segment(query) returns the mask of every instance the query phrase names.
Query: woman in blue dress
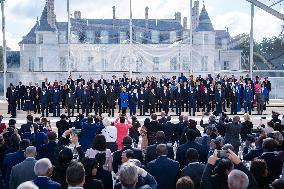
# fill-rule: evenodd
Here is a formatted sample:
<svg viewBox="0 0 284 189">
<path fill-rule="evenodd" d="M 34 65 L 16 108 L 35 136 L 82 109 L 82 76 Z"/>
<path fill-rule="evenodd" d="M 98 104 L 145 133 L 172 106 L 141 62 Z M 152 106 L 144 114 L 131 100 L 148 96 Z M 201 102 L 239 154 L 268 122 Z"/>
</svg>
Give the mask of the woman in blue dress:
<svg viewBox="0 0 284 189">
<path fill-rule="evenodd" d="M 34 105 L 33 98 L 31 94 L 30 89 L 27 89 L 27 92 L 25 98 L 24 111 L 28 112 L 27 113 L 27 115 L 31 115 L 31 113 L 34 109 Z"/>
</svg>

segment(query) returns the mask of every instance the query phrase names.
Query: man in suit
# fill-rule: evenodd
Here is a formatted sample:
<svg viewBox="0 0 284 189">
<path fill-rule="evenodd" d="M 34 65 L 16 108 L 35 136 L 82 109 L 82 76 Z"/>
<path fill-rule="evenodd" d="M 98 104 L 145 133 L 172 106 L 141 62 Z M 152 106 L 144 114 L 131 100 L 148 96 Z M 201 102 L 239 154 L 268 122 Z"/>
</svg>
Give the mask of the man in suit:
<svg viewBox="0 0 284 189">
<path fill-rule="evenodd" d="M 140 116 L 145 116 L 145 94 L 143 90 L 144 89 L 142 86 L 138 94 L 138 106 L 140 110 Z"/>
<path fill-rule="evenodd" d="M 180 166 L 178 162 L 168 158 L 167 155 L 167 146 L 164 144 L 159 144 L 156 149 L 156 154 L 157 152 L 158 157 L 157 159 L 152 161 L 147 164 L 146 169 L 151 175 L 153 175 L 156 180 L 158 184 L 158 185 L 157 189 L 171 189 L 175 188 L 175 185 L 179 177 L 180 173 Z"/>
<path fill-rule="evenodd" d="M 19 85 L 15 87 L 17 88 L 16 89 L 18 96 L 17 102 L 18 106 L 18 110 L 23 109 L 24 101 L 26 92 L 26 88 L 22 83 L 22 81 L 19 81 Z"/>
<path fill-rule="evenodd" d="M 175 135 L 174 137 L 175 131 L 175 126 L 171 121 L 171 116 L 168 116 L 167 118 L 167 122 L 163 124 L 162 125 L 163 132 L 165 133 L 165 142 L 168 143 L 174 144 L 175 140 Z"/>
<path fill-rule="evenodd" d="M 61 189 L 61 185 L 58 183 L 51 180 L 50 178 L 52 175 L 53 167 L 49 159 L 45 158 L 44 158 L 37 161 L 34 167 L 34 171 L 37 178 L 33 180 L 34 184 L 37 186 L 41 189 Z"/>
<path fill-rule="evenodd" d="M 176 115 L 181 115 L 181 110 L 183 109 L 181 109 L 183 102 L 184 96 L 183 98 L 184 93 L 183 95 L 183 90 L 181 88 L 179 82 L 177 85 L 177 88 L 174 93 L 174 97 L 176 104 Z"/>
<path fill-rule="evenodd" d="M 101 100 L 102 96 L 100 87 L 97 87 L 96 90 L 93 95 L 94 95 L 94 106 L 95 114 L 97 115 L 101 115 L 102 113 L 102 98 Z"/>
<path fill-rule="evenodd" d="M 60 115 L 60 104 L 62 100 L 61 99 L 61 93 L 58 89 L 58 88 L 55 87 L 51 92 L 51 96 L 53 107 L 53 117 L 59 117 Z"/>
<path fill-rule="evenodd" d="M 151 145 L 147 147 L 145 155 L 145 163 L 147 163 L 157 158 L 156 149 L 159 144 L 165 144 L 165 133 L 162 131 L 158 131 L 156 135 L 156 144 Z M 167 149 L 168 153 L 167 154 L 168 158 L 173 159 L 174 159 L 174 154 L 173 147 L 168 145 L 167 144 Z"/>
<path fill-rule="evenodd" d="M 116 93 L 114 89 L 114 85 L 112 83 L 110 86 L 110 89 L 107 90 L 108 107 L 108 115 L 114 117 L 114 112 L 116 97 Z"/>
<path fill-rule="evenodd" d="M 72 117 L 74 117 L 74 113 L 75 99 L 75 95 L 73 93 L 72 89 L 69 89 L 69 91 L 67 95 L 66 96 L 66 102 L 67 108 L 68 116 L 69 118 L 71 114 Z M 71 113 L 72 111 L 72 115 Z"/>
<path fill-rule="evenodd" d="M 8 92 L 7 90 L 8 96 L 8 98 L 9 110 L 8 110 L 11 114 L 11 118 L 16 118 L 16 114 L 17 104 L 18 97 L 17 90 L 15 90 L 14 86 L 11 86 L 11 90 Z"/>
<path fill-rule="evenodd" d="M 186 153 L 189 148 L 193 148 L 197 150 L 199 154 L 199 161 L 201 162 L 205 162 L 206 160 L 207 153 L 208 153 L 205 148 L 201 145 L 195 142 L 196 136 L 197 135 L 195 131 L 191 129 L 189 129 L 186 133 L 186 135 L 188 142 L 182 145 L 177 148 L 176 156 L 176 160 L 180 163 L 181 168 L 185 167 L 187 164 L 186 158 Z"/>
<path fill-rule="evenodd" d="M 89 105 L 90 93 L 87 85 L 85 85 L 84 88 L 84 90 L 82 94 L 82 114 L 85 114 L 86 112 L 86 117 L 88 116 L 89 112 Z"/>
<path fill-rule="evenodd" d="M 155 107 L 156 97 L 155 90 L 156 89 L 152 88 L 150 93 L 149 94 L 148 98 L 149 97 L 150 110 L 150 114 L 155 113 Z"/>
<path fill-rule="evenodd" d="M 48 143 L 43 145 L 39 151 L 38 157 L 40 158 L 38 159 L 47 158 L 54 164 L 56 159 L 57 158 L 55 153 L 56 153 L 57 142 L 56 144 L 57 134 L 53 131 L 50 132 L 49 131 L 47 135 L 48 139 Z"/>
<path fill-rule="evenodd" d="M 107 96 L 108 98 L 107 93 L 108 89 L 106 85 L 104 85 L 101 95 L 103 96 L 101 96 L 102 100 L 102 111 L 103 113 L 107 113 L 108 104 L 108 100 Z"/>
<path fill-rule="evenodd" d="M 135 93 L 133 87 L 129 93 L 129 104 L 130 112 L 130 116 L 136 115 L 136 109 L 138 100 L 137 98 L 137 94 Z"/>
<path fill-rule="evenodd" d="M 35 179 L 34 167 L 36 162 L 36 158 L 35 160 L 36 154 L 36 148 L 33 146 L 28 146 L 25 151 L 25 155 L 26 159 L 22 162 L 12 167 L 9 184 L 9 189 L 16 189 L 21 183 Z"/>
<path fill-rule="evenodd" d="M 169 111 L 170 93 L 167 88 L 167 86 L 164 86 L 164 90 L 162 92 L 161 97 L 161 101 L 163 110 L 167 115 Z"/>
<path fill-rule="evenodd" d="M 56 122 L 56 126 L 58 130 L 58 137 L 61 137 L 64 132 L 70 128 L 70 126 L 67 120 L 67 118 L 65 114 L 63 114 L 60 116 L 60 120 Z"/>
<path fill-rule="evenodd" d="M 138 159 L 142 164 L 144 163 L 143 158 L 143 154 L 141 150 L 136 148 L 133 148 L 132 145 L 132 138 L 128 136 L 127 136 L 123 138 L 123 142 L 122 143 L 124 147 L 122 150 L 117 150 L 119 151 L 114 152 L 113 156 L 113 160 L 112 167 L 113 165 L 113 170 L 116 174 L 118 171 L 118 167 L 122 164 L 121 160 L 122 154 L 122 152 L 128 149 L 131 149 L 133 151 L 135 159 Z"/>
<path fill-rule="evenodd" d="M 196 109 L 196 105 L 197 97 L 196 97 L 197 95 L 195 90 L 194 87 L 191 87 L 189 92 L 188 94 L 189 98 L 188 96 L 188 102 L 189 106 L 188 104 L 189 112 L 190 117 L 191 115 L 195 116 Z"/>
<path fill-rule="evenodd" d="M 49 113 L 48 109 L 50 97 L 49 90 L 48 92 L 47 88 L 43 88 L 41 92 L 41 96 L 40 100 L 41 106 L 41 113 L 43 118 L 46 114 L 46 117 L 48 117 L 48 111 Z"/>
<path fill-rule="evenodd" d="M 76 86 L 75 95 L 77 103 L 77 113 L 79 113 L 80 106 L 82 101 L 82 92 L 83 94 L 82 84 L 83 83 L 79 82 L 77 88 Z"/>
<path fill-rule="evenodd" d="M 12 168 L 12 167 L 20 163 L 25 160 L 25 156 L 24 153 L 26 149 L 30 144 L 30 141 L 25 139 L 20 141 L 19 150 L 13 153 L 9 153 L 5 155 L 3 165 L 3 172 L 6 189 L 7 187 L 8 189 L 10 176 Z"/>
<path fill-rule="evenodd" d="M 219 84 L 218 89 L 215 95 L 216 105 L 216 110 L 218 114 L 221 114 L 222 112 L 222 107 L 225 99 L 224 96 L 221 85 L 220 86 Z"/>
<path fill-rule="evenodd" d="M 34 111 L 35 115 L 36 113 L 40 114 L 40 107 L 41 91 L 41 87 L 40 89 L 39 85 L 37 81 L 35 84 L 35 86 L 31 92 L 34 97 Z"/>
<path fill-rule="evenodd" d="M 10 114 L 11 113 L 11 109 L 10 105 L 11 107 L 10 102 L 11 104 L 10 98 L 9 100 L 13 87 L 14 87 L 12 83 L 11 82 L 8 88 L 7 86 L 7 90 L 5 96 L 6 94 L 6 99 L 8 103 L 8 113 L 6 114 Z M 17 103 L 17 99 L 16 97 L 16 101 Z M 15 88 L 14 89 L 15 91 Z"/>
<path fill-rule="evenodd" d="M 250 85 L 247 85 L 245 90 L 244 91 L 244 103 L 245 113 L 249 112 L 250 116 L 251 114 L 252 109 L 253 95 L 253 91 L 251 89 Z"/>
<path fill-rule="evenodd" d="M 187 166 L 182 169 L 181 174 L 182 177 L 188 176 L 189 177 L 193 180 L 195 188 L 195 189 L 199 189 L 200 187 L 200 183 L 204 169 L 205 169 L 205 164 L 201 163 L 198 161 L 199 157 L 198 151 L 196 149 L 190 148 L 189 148 L 186 153 L 186 157 L 188 161 L 189 162 Z"/>
<path fill-rule="evenodd" d="M 279 178 L 282 172 L 283 158 L 277 153 L 274 152 L 277 150 L 277 143 L 274 139 L 270 138 L 266 138 L 268 139 L 264 139 L 262 146 L 264 153 L 257 159 L 261 159 L 265 161 L 267 165 L 268 175 L 267 175 L 269 182 L 270 183 Z"/>
</svg>

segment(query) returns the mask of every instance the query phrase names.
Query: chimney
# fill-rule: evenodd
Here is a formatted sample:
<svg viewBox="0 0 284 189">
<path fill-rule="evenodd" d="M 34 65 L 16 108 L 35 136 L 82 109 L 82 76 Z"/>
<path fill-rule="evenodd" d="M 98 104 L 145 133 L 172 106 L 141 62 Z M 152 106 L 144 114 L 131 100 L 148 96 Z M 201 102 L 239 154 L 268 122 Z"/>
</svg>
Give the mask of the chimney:
<svg viewBox="0 0 284 189">
<path fill-rule="evenodd" d="M 186 29 L 187 29 L 188 25 L 187 27 L 187 17 L 184 17 L 183 20 L 183 28 Z"/>
<path fill-rule="evenodd" d="M 54 12 L 54 0 L 46 0 L 47 12 L 48 15 L 47 16 L 48 22 L 51 27 L 55 28 L 56 16 Z"/>
<path fill-rule="evenodd" d="M 113 19 L 116 19 L 116 7 L 114 6 L 112 7 L 113 11 Z"/>
<path fill-rule="evenodd" d="M 181 23 L 181 13 L 180 12 L 176 12 L 175 15 L 175 20 L 180 23 Z"/>
<path fill-rule="evenodd" d="M 145 8 L 145 27 L 148 28 L 148 24 L 149 14 L 149 8 L 147 5 Z"/>
<path fill-rule="evenodd" d="M 79 11 L 75 11 L 74 14 L 74 19 L 81 19 L 81 12 Z"/>
<path fill-rule="evenodd" d="M 194 7 L 192 9 L 193 13 L 192 14 L 192 26 L 193 28 L 191 29 L 195 30 L 197 27 L 199 23 L 199 2 L 198 0 L 194 2 Z"/>
</svg>

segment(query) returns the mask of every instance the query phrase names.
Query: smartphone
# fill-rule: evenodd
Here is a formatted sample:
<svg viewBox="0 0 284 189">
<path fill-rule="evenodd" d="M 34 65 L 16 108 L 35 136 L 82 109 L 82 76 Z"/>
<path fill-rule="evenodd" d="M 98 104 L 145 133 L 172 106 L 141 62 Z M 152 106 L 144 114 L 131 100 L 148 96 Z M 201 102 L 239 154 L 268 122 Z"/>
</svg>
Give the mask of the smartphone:
<svg viewBox="0 0 284 189">
<path fill-rule="evenodd" d="M 217 153 L 217 157 L 220 158 L 224 158 L 224 157 L 228 158 L 228 151 L 226 150 L 218 150 Z"/>
<path fill-rule="evenodd" d="M 79 134 L 81 133 L 81 129 L 72 129 L 73 132 L 78 135 Z"/>
</svg>

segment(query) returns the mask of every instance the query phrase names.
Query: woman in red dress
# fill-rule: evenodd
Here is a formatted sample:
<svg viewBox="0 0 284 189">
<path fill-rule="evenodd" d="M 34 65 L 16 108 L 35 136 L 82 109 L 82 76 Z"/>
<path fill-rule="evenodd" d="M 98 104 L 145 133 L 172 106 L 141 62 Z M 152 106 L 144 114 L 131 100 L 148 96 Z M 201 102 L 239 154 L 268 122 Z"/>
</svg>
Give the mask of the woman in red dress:
<svg viewBox="0 0 284 189">
<path fill-rule="evenodd" d="M 114 125 L 117 129 L 117 138 L 116 142 L 118 147 L 118 150 L 121 150 L 123 148 L 122 141 L 125 136 L 128 136 L 129 128 L 133 127 L 132 126 L 132 123 L 129 121 L 127 115 L 126 117 L 119 115 L 119 117 L 117 117 L 114 123 Z M 126 120 L 126 124 L 125 122 Z"/>
</svg>

